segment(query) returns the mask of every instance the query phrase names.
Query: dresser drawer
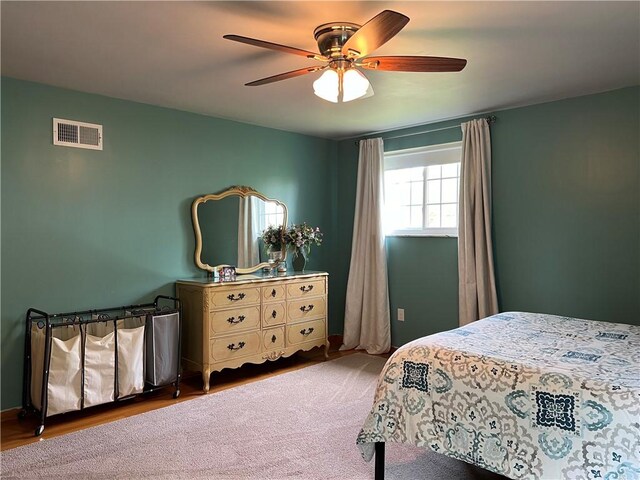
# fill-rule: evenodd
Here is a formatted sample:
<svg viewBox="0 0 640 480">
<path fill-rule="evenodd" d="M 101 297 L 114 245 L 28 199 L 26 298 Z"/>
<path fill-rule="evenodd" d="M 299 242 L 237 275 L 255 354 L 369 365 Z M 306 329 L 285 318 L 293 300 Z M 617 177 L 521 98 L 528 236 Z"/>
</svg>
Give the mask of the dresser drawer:
<svg viewBox="0 0 640 480">
<path fill-rule="evenodd" d="M 310 318 L 322 316 L 326 315 L 326 302 L 325 297 L 321 297 L 305 298 L 288 302 L 288 322 L 295 322 Z"/>
<path fill-rule="evenodd" d="M 210 310 L 218 308 L 226 308 L 260 303 L 260 288 L 249 286 L 244 287 L 238 287 L 230 289 L 219 290 L 216 288 L 210 289 Z"/>
<path fill-rule="evenodd" d="M 262 287 L 262 296 L 263 302 L 267 302 L 282 301 L 285 299 L 285 285 L 275 285 L 273 286 Z"/>
<path fill-rule="evenodd" d="M 280 303 L 264 304 L 262 314 L 262 327 L 265 328 L 271 326 L 277 325 L 284 324 L 286 320 L 286 313 L 285 302 Z"/>
<path fill-rule="evenodd" d="M 294 345 L 326 338 L 325 331 L 325 318 L 311 321 L 302 323 L 288 325 L 286 326 L 287 336 L 287 345 Z"/>
<path fill-rule="evenodd" d="M 287 295 L 288 299 L 293 299 L 297 298 L 324 295 L 325 293 L 325 283 L 324 279 L 309 279 L 309 281 L 290 284 L 287 287 Z"/>
<path fill-rule="evenodd" d="M 263 351 L 267 352 L 278 349 L 283 349 L 285 346 L 285 330 L 284 326 L 280 327 L 266 329 L 262 331 L 263 339 Z"/>
<path fill-rule="evenodd" d="M 259 353 L 261 349 L 261 335 L 259 331 L 250 331 L 243 334 L 239 334 L 215 338 L 210 341 L 211 361 L 217 362 Z"/>
<path fill-rule="evenodd" d="M 210 312 L 210 336 L 235 332 L 237 331 L 260 328 L 260 306 L 247 306 L 243 308 L 232 309 Z"/>
</svg>

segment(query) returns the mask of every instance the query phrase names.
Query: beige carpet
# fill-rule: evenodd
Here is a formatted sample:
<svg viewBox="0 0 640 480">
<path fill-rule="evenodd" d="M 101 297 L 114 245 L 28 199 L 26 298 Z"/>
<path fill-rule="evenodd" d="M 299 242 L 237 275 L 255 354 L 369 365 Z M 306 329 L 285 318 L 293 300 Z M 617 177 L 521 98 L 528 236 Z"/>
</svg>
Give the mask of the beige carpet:
<svg viewBox="0 0 640 480">
<path fill-rule="evenodd" d="M 165 408 L 3 452 L 0 457 L 2 478 L 95 479 L 136 479 L 140 478 L 181 479 L 246 479 L 250 480 L 313 479 L 359 480 L 373 479 L 373 463 L 364 463 L 354 441 L 371 406 L 377 377 L 383 366 L 384 359 L 359 353 L 231 389 L 207 395 Z M 389 444 L 387 448 L 387 480 L 444 479 L 457 480 L 502 478 L 440 455 L 410 446 Z"/>
</svg>

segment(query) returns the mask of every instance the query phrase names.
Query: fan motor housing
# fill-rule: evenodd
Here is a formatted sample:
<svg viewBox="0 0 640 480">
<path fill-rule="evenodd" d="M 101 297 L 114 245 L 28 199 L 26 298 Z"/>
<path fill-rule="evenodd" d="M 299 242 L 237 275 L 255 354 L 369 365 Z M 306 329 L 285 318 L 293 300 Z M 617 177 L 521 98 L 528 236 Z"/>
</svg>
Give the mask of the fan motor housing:
<svg viewBox="0 0 640 480">
<path fill-rule="evenodd" d="M 361 26 L 357 24 L 345 22 L 333 22 L 318 26 L 314 31 L 314 37 L 316 40 L 321 54 L 329 58 L 334 58 L 343 57 L 342 48 L 347 41 Z"/>
</svg>

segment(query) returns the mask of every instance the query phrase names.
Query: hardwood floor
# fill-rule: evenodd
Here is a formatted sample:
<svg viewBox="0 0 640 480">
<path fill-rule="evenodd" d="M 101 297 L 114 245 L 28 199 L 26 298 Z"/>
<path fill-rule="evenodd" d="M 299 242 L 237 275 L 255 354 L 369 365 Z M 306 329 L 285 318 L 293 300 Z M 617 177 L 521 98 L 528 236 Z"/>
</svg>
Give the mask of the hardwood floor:
<svg viewBox="0 0 640 480">
<path fill-rule="evenodd" d="M 173 387 L 169 387 L 135 397 L 129 400 L 92 407 L 80 412 L 75 412 L 54 416 L 46 420 L 44 433 L 39 437 L 33 436 L 38 421 L 32 413 L 22 420 L 17 419 L 18 409 L 2 413 L 1 426 L 1 450 L 9 449 L 106 423 L 189 400 L 204 394 L 202 390 L 202 379 L 199 373 L 186 373 L 181 382 L 181 396 L 177 399 L 173 399 Z M 249 364 L 237 369 L 213 373 L 211 377 L 211 388 L 209 394 L 295 370 L 324 361 L 324 348 L 317 348 L 307 352 L 301 352 L 291 357 L 258 365 Z M 329 354 L 330 359 L 352 354 L 354 351 L 340 352 L 333 347 Z"/>
</svg>

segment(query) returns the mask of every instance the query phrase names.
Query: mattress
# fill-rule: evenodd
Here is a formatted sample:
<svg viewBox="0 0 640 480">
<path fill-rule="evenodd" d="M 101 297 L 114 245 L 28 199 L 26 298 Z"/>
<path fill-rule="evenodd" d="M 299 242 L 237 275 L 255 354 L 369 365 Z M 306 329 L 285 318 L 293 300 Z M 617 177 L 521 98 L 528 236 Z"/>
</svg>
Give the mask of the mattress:
<svg viewBox="0 0 640 480">
<path fill-rule="evenodd" d="M 571 479 L 640 479 L 640 327 L 535 313 L 509 312 L 495 315 L 463 327 L 415 340 L 396 351 L 389 359 L 380 376 L 372 408 L 357 439 L 364 458 L 371 460 L 374 442 L 408 443 L 426 448 L 512 478 Z"/>
</svg>

